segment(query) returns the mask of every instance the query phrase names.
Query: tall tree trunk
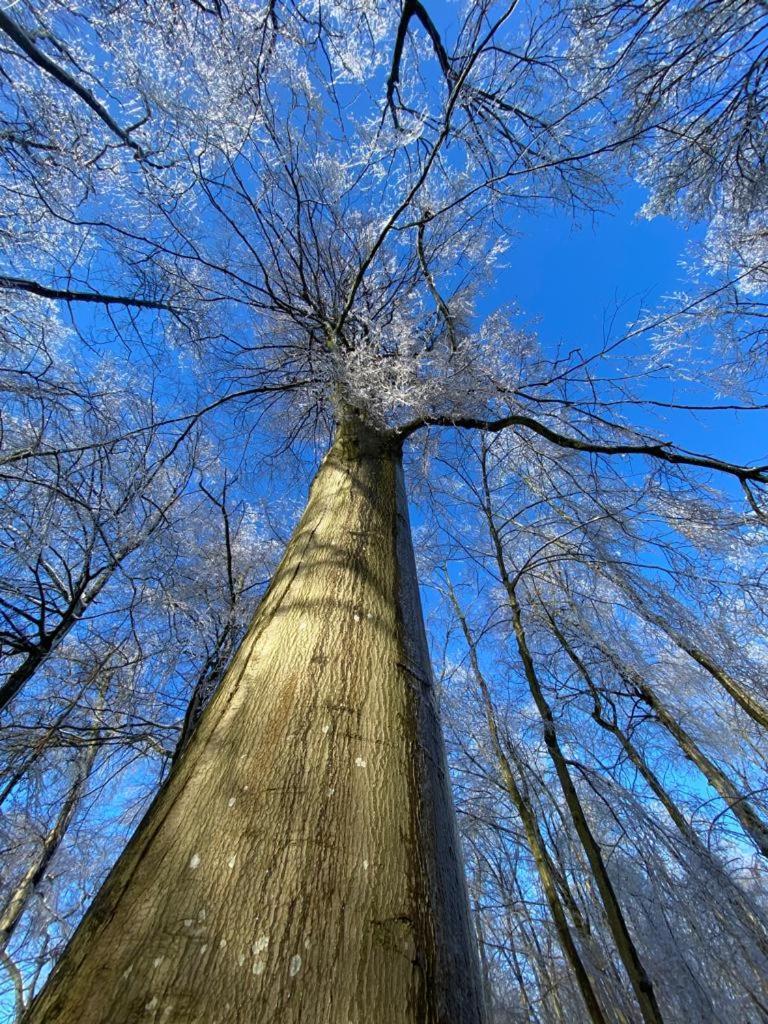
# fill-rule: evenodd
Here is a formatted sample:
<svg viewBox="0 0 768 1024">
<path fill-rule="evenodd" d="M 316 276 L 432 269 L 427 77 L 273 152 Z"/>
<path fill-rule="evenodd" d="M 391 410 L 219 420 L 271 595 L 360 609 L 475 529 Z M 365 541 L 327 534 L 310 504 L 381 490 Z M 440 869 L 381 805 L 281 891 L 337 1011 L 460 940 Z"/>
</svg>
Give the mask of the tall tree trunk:
<svg viewBox="0 0 768 1024">
<path fill-rule="evenodd" d="M 561 948 L 574 974 L 590 1020 L 595 1024 L 607 1024 L 590 976 L 569 928 L 564 908 L 557 890 L 557 872 L 543 839 L 533 806 L 525 794 L 514 773 L 500 735 L 489 687 L 480 666 L 475 642 L 451 582 L 447 579 L 448 591 L 452 605 L 467 643 L 473 673 L 479 689 L 493 752 L 503 785 L 515 808 L 525 831 L 527 845 L 533 858 L 543 891 L 550 911 Z"/>
<path fill-rule="evenodd" d="M 630 933 L 599 846 L 589 825 L 559 741 L 552 711 L 541 687 L 527 640 L 515 587 L 517 580 L 513 580 L 509 573 L 500 534 L 495 520 L 484 452 L 481 462 L 483 490 L 483 508 L 501 582 L 507 597 L 518 651 L 528 687 L 542 722 L 544 742 L 575 829 L 599 891 L 607 922 L 618 953 L 631 985 L 645 1024 L 664 1024 L 651 979 L 646 971 Z"/>
<path fill-rule="evenodd" d="M 685 757 L 698 768 L 708 783 L 719 795 L 762 855 L 768 859 L 768 827 L 751 803 L 712 759 L 707 756 L 684 727 L 637 670 L 622 663 L 602 640 L 595 637 L 594 642 L 624 682 L 636 692 L 658 721 L 676 741 Z"/>
<path fill-rule="evenodd" d="M 482 994 L 417 586 L 399 452 L 392 442 L 352 420 L 342 425 L 313 485 L 306 510 L 243 643 L 179 762 L 102 889 L 26 1020 L 28 1024 L 212 1024 L 216 1021 L 280 1024 L 481 1024 Z"/>
</svg>

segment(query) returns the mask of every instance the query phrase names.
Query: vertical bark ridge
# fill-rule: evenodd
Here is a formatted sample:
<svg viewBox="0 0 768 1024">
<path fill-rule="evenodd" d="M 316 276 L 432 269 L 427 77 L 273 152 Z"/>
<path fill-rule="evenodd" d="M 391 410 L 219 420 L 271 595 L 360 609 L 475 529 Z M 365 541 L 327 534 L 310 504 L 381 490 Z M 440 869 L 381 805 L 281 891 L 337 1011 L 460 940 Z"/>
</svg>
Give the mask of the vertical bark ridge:
<svg viewBox="0 0 768 1024">
<path fill-rule="evenodd" d="M 312 486 L 308 505 L 250 629 L 188 746 L 28 1015 L 25 1024 L 178 1024 L 326 1022 L 336 1024 L 482 1024 L 482 998 L 439 721 L 434 700 L 398 451 L 389 440 L 353 423 L 343 425 Z"/>
</svg>

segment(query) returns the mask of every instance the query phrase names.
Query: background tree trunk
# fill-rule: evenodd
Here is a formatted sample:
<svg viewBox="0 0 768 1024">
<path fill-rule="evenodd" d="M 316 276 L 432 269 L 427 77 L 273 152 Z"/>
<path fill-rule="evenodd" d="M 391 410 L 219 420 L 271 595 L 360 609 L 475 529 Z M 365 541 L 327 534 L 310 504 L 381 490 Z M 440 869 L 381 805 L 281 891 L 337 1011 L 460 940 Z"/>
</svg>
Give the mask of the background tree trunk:
<svg viewBox="0 0 768 1024">
<path fill-rule="evenodd" d="M 483 1018 L 481 988 L 418 592 L 399 453 L 389 440 L 352 421 L 342 425 L 312 487 L 308 506 L 244 641 L 183 755 L 26 1018 L 28 1024 L 111 1024 L 136 1021 L 175 1024 L 327 1022 L 331 1024 L 480 1024 Z"/>
<path fill-rule="evenodd" d="M 544 895 L 549 908 L 561 948 L 572 970 L 592 1024 L 605 1024 L 606 1020 L 591 978 L 569 928 L 564 908 L 557 891 L 556 870 L 545 844 L 533 807 L 524 792 L 525 782 L 521 775 L 519 786 L 501 739 L 489 687 L 480 666 L 475 643 L 451 582 L 446 578 L 448 593 L 455 613 L 467 643 L 473 675 L 479 688 L 493 753 L 503 786 L 516 810 L 524 829 L 527 845 L 534 861 Z"/>
<path fill-rule="evenodd" d="M 26 871 L 8 895 L 0 911 L 0 945 L 3 949 L 9 942 L 19 922 L 50 864 L 58 851 L 69 825 L 77 810 L 100 747 L 95 738 L 91 745 L 82 753 L 76 766 L 73 781 L 54 822 L 43 838 L 39 848 L 32 857 Z"/>
<path fill-rule="evenodd" d="M 596 639 L 595 643 L 603 653 L 629 688 L 634 689 L 659 722 L 676 741 L 685 757 L 698 768 L 708 783 L 718 794 L 755 845 L 762 856 L 768 859 L 768 827 L 752 804 L 717 765 L 699 746 L 673 713 L 645 681 L 639 672 L 619 660 L 606 645 Z"/>
<path fill-rule="evenodd" d="M 607 922 L 638 1002 L 643 1020 L 648 1024 L 663 1024 L 663 1018 L 657 1002 L 654 989 L 628 928 L 598 843 L 591 830 L 569 771 L 567 761 L 560 745 L 551 709 L 541 689 L 523 627 L 520 607 L 513 587 L 506 574 L 503 581 L 507 592 L 518 649 L 532 696 L 542 721 L 544 742 L 551 759 L 576 831 L 593 874 L 604 908 Z"/>
<path fill-rule="evenodd" d="M 665 616 L 653 611 L 639 593 L 617 574 L 611 574 L 611 578 L 629 598 L 639 615 L 645 620 L 658 628 L 683 651 L 687 654 L 714 679 L 718 682 L 734 701 L 762 728 L 768 729 L 768 711 L 754 695 L 746 687 L 727 672 L 682 629 L 675 628 Z"/>
</svg>

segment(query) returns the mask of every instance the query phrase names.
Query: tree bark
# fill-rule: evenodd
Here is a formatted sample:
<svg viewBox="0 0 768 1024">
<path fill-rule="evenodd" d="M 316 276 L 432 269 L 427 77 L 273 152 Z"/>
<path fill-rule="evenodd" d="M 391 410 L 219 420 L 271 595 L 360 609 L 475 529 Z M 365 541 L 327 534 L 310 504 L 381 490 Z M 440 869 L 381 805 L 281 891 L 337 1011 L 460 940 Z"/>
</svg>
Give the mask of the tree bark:
<svg viewBox="0 0 768 1024">
<path fill-rule="evenodd" d="M 352 420 L 342 424 L 312 486 L 308 506 L 243 643 L 181 758 L 25 1019 L 28 1024 L 238 1024 L 417 1024 L 482 1024 L 481 986 L 419 599 L 399 452 L 395 443 Z"/>
</svg>

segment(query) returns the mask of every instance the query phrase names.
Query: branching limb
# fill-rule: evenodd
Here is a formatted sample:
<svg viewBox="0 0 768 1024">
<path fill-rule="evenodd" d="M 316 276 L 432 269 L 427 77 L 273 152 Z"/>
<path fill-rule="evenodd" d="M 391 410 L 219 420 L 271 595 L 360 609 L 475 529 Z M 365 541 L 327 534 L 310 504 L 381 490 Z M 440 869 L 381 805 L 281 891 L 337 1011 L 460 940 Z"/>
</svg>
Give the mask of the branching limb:
<svg viewBox="0 0 768 1024">
<path fill-rule="evenodd" d="M 394 121 L 397 126 L 394 97 L 400 78 L 400 69 L 406 35 L 411 20 L 414 16 L 420 21 L 430 38 L 442 72 L 450 88 L 452 80 L 450 61 L 439 33 L 424 5 L 418 0 L 405 0 L 401 14 L 396 37 L 391 68 L 387 81 L 386 100 Z"/>
<path fill-rule="evenodd" d="M 31 37 L 12 19 L 0 8 L 0 29 L 15 42 L 20 49 L 29 57 L 31 61 L 65 87 L 76 94 L 102 121 L 121 142 L 133 150 L 137 159 L 144 159 L 146 154 L 140 145 L 130 138 L 129 131 L 120 127 L 100 101 L 75 78 L 38 48 Z"/>
<path fill-rule="evenodd" d="M 4 276 L 0 276 L 0 290 L 23 291 L 44 298 L 69 302 L 99 303 L 105 305 L 122 305 L 128 307 L 161 310 L 175 312 L 174 307 L 163 301 L 146 299 L 140 297 L 119 295 L 97 292 L 52 288 L 28 279 Z"/>
<path fill-rule="evenodd" d="M 472 417 L 453 417 L 443 416 L 427 417 L 408 423 L 396 432 L 399 439 L 404 440 L 420 428 L 428 426 L 448 426 L 466 429 L 476 429 L 494 433 L 516 426 L 527 428 L 559 447 L 594 454 L 617 455 L 640 455 L 654 458 L 669 464 L 702 468 L 728 474 L 740 480 L 768 484 L 768 465 L 752 467 L 735 464 L 704 455 L 679 449 L 670 443 L 658 442 L 642 444 L 612 444 L 589 441 L 563 434 L 524 414 L 514 414 L 498 419 L 484 419 Z"/>
<path fill-rule="evenodd" d="M 430 212 L 425 212 L 424 218 L 419 222 L 416 241 L 417 253 L 421 269 L 429 290 L 444 321 L 448 335 L 451 351 L 455 352 L 457 348 L 457 342 L 455 328 L 455 318 L 438 290 L 432 273 L 428 266 L 423 243 L 426 224 L 431 217 Z"/>
</svg>

